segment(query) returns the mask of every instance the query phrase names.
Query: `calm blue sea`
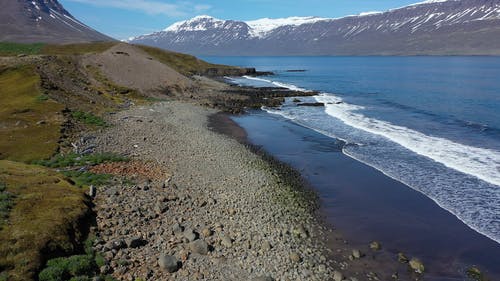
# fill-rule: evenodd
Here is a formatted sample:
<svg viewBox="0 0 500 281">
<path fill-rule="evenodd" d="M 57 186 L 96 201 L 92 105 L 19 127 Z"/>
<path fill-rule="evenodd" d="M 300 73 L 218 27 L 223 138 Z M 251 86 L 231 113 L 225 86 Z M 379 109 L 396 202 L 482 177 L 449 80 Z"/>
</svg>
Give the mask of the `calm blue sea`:
<svg viewBox="0 0 500 281">
<path fill-rule="evenodd" d="M 343 153 L 373 167 L 429 197 L 475 230 L 500 243 L 500 57 L 206 57 L 211 62 L 257 68 L 262 71 L 272 71 L 277 75 L 255 78 L 251 77 L 231 78 L 234 83 L 255 86 L 280 86 L 302 91 L 314 90 L 322 93 L 314 97 L 302 98 L 302 102 L 324 102 L 326 107 L 298 107 L 290 99 L 279 109 L 265 108 L 270 113 L 279 115 L 330 137 L 345 141 Z M 306 72 L 287 72 L 300 69 Z"/>
</svg>

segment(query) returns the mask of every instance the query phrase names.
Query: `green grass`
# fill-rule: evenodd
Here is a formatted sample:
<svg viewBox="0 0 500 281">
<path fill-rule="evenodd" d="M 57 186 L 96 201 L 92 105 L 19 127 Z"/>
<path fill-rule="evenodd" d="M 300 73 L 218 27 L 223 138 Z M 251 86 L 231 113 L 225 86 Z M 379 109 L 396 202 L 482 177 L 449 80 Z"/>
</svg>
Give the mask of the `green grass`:
<svg viewBox="0 0 500 281">
<path fill-rule="evenodd" d="M 117 162 L 125 162 L 129 160 L 128 158 L 112 153 L 99 153 L 87 155 L 81 155 L 73 153 L 68 154 L 61 154 L 56 156 L 49 160 L 44 160 L 34 161 L 33 164 L 35 164 L 52 168 L 62 168 L 80 166 L 92 166 L 104 163 Z"/>
<path fill-rule="evenodd" d="M 0 42 L 0 56 L 16 56 L 21 54 L 32 55 L 37 55 L 41 54 L 48 55 L 80 55 L 92 53 L 98 53 L 103 52 L 117 44 L 117 42 L 105 42 L 85 43 L 71 44 L 59 45 L 40 43 L 27 44 L 19 43 L 4 42 Z"/>
<path fill-rule="evenodd" d="M 101 118 L 89 112 L 76 111 L 71 114 L 73 118 L 87 125 L 97 126 L 100 127 L 104 127 L 107 125 L 105 121 Z"/>
<path fill-rule="evenodd" d="M 50 98 L 46 95 L 42 94 L 36 97 L 36 101 L 41 102 L 48 101 Z"/>
<path fill-rule="evenodd" d="M 48 160 L 42 160 L 34 161 L 33 164 L 44 166 L 51 168 L 69 168 L 85 166 L 95 166 L 104 163 L 129 161 L 128 158 L 112 153 L 104 153 L 85 155 L 72 154 L 58 155 Z M 66 171 L 62 171 L 61 173 L 72 180 L 75 185 L 79 187 L 83 187 L 92 185 L 97 186 L 103 186 L 110 182 L 112 175 L 102 174 L 97 174 L 85 171 L 68 170 Z"/>
<path fill-rule="evenodd" d="M 75 280 L 73 281 L 91 280 L 95 277 L 100 267 L 105 265 L 105 260 L 100 254 L 96 253 L 92 246 L 96 236 L 89 236 L 84 243 L 85 254 L 66 257 L 61 257 L 49 260 L 46 265 L 46 266 L 39 274 L 39 280 L 44 281 Z M 102 280 L 115 280 L 108 276 L 100 276 Z"/>
<path fill-rule="evenodd" d="M 63 171 L 62 173 L 73 181 L 75 185 L 79 187 L 83 187 L 92 185 L 97 186 L 102 186 L 108 184 L 112 178 L 112 175 L 102 174 L 97 174 L 88 172 L 74 171 Z"/>
<path fill-rule="evenodd" d="M 58 147 L 58 141 L 60 137 L 61 127 L 64 121 L 63 115 L 61 113 L 65 106 L 51 100 L 41 101 L 39 97 L 42 94 L 40 90 L 40 78 L 35 72 L 33 66 L 19 66 L 0 70 L 0 121 L 0 159 L 4 159 L 23 162 L 29 162 L 36 159 L 42 159 L 47 158 L 54 154 Z"/>
<path fill-rule="evenodd" d="M 95 53 L 99 53 L 103 52 L 112 47 L 116 45 L 119 42 L 95 42 L 93 43 L 79 43 L 75 44 L 55 45 L 45 45 L 41 52 L 42 54 L 53 55 L 79 55 Z"/>
<path fill-rule="evenodd" d="M 13 202 L 14 196 L 5 189 L 7 188 L 6 184 L 0 182 L 0 230 L 2 229 L 4 224 L 5 224 L 11 210 L 13 206 Z"/>
<path fill-rule="evenodd" d="M 10 161 L 0 160 L 0 182 L 6 183 L 6 191 L 14 195 L 13 205 L 9 215 L 9 222 L 0 231 L 0 269 L 9 275 L 8 281 L 33 280 L 44 263 L 43 255 L 62 254 L 70 254 L 75 252 L 78 248 L 79 241 L 83 240 L 81 231 L 77 223 L 82 220 L 89 214 L 89 203 L 84 191 L 66 181 L 64 176 L 47 168 L 23 164 Z"/>
<path fill-rule="evenodd" d="M 27 44 L 14 43 L 6 42 L 0 42 L 0 56 L 14 56 L 22 54 L 31 55 L 33 55 L 40 54 L 45 44 L 41 43 Z"/>
</svg>

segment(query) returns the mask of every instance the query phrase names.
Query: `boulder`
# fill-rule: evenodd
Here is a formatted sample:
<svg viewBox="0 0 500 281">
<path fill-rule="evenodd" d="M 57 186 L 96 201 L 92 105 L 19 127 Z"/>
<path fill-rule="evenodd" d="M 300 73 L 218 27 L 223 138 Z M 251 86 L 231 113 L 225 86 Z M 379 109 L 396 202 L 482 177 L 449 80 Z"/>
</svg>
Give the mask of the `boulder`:
<svg viewBox="0 0 500 281">
<path fill-rule="evenodd" d="M 333 276 L 333 280 L 336 281 L 340 281 L 344 280 L 344 277 L 342 273 L 338 271 L 334 271 Z"/>
<path fill-rule="evenodd" d="M 179 268 L 179 263 L 180 263 L 177 259 L 177 258 L 171 255 L 160 255 L 160 256 L 158 259 L 158 264 L 162 270 L 166 271 L 170 273 L 176 272 Z"/>
<path fill-rule="evenodd" d="M 191 252 L 202 255 L 207 255 L 208 253 L 208 245 L 205 241 L 201 240 L 198 240 L 194 241 L 189 244 L 189 248 L 191 251 Z"/>
<path fill-rule="evenodd" d="M 373 249 L 371 250 L 375 251 L 381 250 L 382 247 L 380 243 L 376 241 L 374 241 L 370 243 L 370 249 Z"/>
<path fill-rule="evenodd" d="M 227 236 L 223 236 L 221 239 L 221 245 L 227 248 L 231 248 L 232 246 L 232 242 L 231 238 L 230 238 Z"/>
<path fill-rule="evenodd" d="M 416 258 L 412 258 L 409 263 L 410 268 L 417 273 L 422 274 L 425 270 L 425 268 L 423 264 L 420 260 Z"/>
<path fill-rule="evenodd" d="M 302 260 L 298 253 L 292 252 L 290 255 L 290 259 L 294 262 L 300 262 Z"/>
</svg>

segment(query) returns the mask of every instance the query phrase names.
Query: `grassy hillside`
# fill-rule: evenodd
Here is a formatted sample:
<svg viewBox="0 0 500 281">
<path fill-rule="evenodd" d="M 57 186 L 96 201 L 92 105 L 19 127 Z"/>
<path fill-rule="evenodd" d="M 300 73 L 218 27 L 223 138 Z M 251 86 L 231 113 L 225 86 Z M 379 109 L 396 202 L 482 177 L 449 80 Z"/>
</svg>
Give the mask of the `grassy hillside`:
<svg viewBox="0 0 500 281">
<path fill-rule="evenodd" d="M 4 280 L 33 280 L 47 258 L 47 254 L 70 254 L 77 248 L 83 234 L 77 222 L 84 220 L 88 213 L 88 203 L 82 190 L 75 187 L 67 181 L 59 174 L 45 168 L 3 160 L 0 160 L 0 181 L 12 198 L 11 209 L 8 215 L 8 221 L 0 231 L 0 271 Z"/>
<path fill-rule="evenodd" d="M 42 49 L 42 48 L 46 45 L 42 43 L 30 44 L 24 44 L 5 42 L 0 42 L 0 56 L 13 56 L 21 54 L 32 55 L 40 54 Z"/>
<path fill-rule="evenodd" d="M 61 126 L 64 120 L 61 113 L 64 108 L 64 106 L 50 99 L 42 93 L 40 86 L 40 78 L 35 72 L 32 66 L 21 66 L 13 68 L 0 69 L 0 103 L 2 106 L 0 109 L 0 159 L 5 159 L 24 162 L 34 161 L 32 160 L 47 158 L 54 154 L 58 147 L 57 143 L 60 137 Z"/>
<path fill-rule="evenodd" d="M 108 49 L 117 44 L 117 42 L 108 42 L 86 43 L 74 44 L 58 45 L 39 43 L 27 44 L 4 42 L 0 42 L 0 56 L 15 56 L 23 54 L 26 55 L 75 55 L 91 53 L 97 53 L 102 52 Z"/>
</svg>

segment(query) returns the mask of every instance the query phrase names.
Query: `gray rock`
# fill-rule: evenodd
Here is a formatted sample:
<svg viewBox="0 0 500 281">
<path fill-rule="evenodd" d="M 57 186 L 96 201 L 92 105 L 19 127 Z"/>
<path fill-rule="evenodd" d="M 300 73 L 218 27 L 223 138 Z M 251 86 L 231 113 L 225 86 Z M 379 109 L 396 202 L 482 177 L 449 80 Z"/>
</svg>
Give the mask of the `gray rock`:
<svg viewBox="0 0 500 281">
<path fill-rule="evenodd" d="M 183 233 L 183 227 L 179 224 L 177 223 L 172 226 L 172 231 L 174 235 L 179 236 Z"/>
<path fill-rule="evenodd" d="M 270 250 L 272 249 L 270 248 L 272 248 L 270 243 L 267 241 L 265 241 L 263 242 L 261 247 L 262 251 L 266 252 Z"/>
<path fill-rule="evenodd" d="M 202 255 L 207 255 L 208 253 L 208 244 L 203 240 L 198 240 L 194 241 L 189 244 L 189 249 L 192 251 L 190 252 L 196 253 Z"/>
<path fill-rule="evenodd" d="M 177 259 L 177 258 L 171 255 L 160 255 L 160 256 L 158 259 L 158 264 L 162 270 L 166 271 L 170 273 L 176 272 L 179 268 L 179 263 L 180 263 Z"/>
<path fill-rule="evenodd" d="M 122 239 L 118 239 L 107 243 L 106 246 L 108 248 L 112 250 L 119 250 L 127 247 L 127 246 L 126 242 Z"/>
<path fill-rule="evenodd" d="M 370 243 L 370 249 L 374 250 L 375 251 L 381 250 L 382 247 L 380 243 L 376 241 L 374 241 Z"/>
<path fill-rule="evenodd" d="M 206 237 L 210 237 L 212 235 L 212 231 L 208 228 L 204 228 L 202 231 L 203 236 Z"/>
<path fill-rule="evenodd" d="M 307 231 L 305 230 L 304 226 L 300 225 L 298 227 L 292 230 L 292 234 L 296 236 L 301 238 L 305 238 L 309 237 L 309 235 Z"/>
<path fill-rule="evenodd" d="M 398 252 L 398 261 L 401 263 L 408 263 L 409 261 L 408 256 L 407 258 L 405 254 L 400 252 L 399 254 Z"/>
<path fill-rule="evenodd" d="M 165 205 L 161 203 L 157 203 L 154 208 L 154 212 L 159 215 L 165 213 L 168 209 L 169 208 Z"/>
<path fill-rule="evenodd" d="M 89 190 L 89 196 L 93 198 L 96 196 L 96 188 L 92 185 L 90 185 Z"/>
<path fill-rule="evenodd" d="M 326 266 L 324 264 L 320 264 L 318 267 L 318 271 L 321 273 L 326 272 Z"/>
<path fill-rule="evenodd" d="M 301 260 L 301 258 L 297 253 L 293 252 L 290 255 L 290 259 L 294 262 L 300 262 Z"/>
<path fill-rule="evenodd" d="M 109 265 L 105 265 L 101 266 L 99 270 L 101 274 L 108 274 L 110 272 L 110 268 Z"/>
<path fill-rule="evenodd" d="M 425 268 L 423 264 L 420 260 L 416 258 L 412 258 L 409 263 L 410 268 L 417 273 L 422 274 L 425 270 Z"/>
<path fill-rule="evenodd" d="M 233 243 L 232 244 L 232 240 L 227 236 L 223 236 L 221 239 L 221 245 L 227 248 L 231 248 Z"/>
<path fill-rule="evenodd" d="M 165 188 L 169 187 L 170 184 L 172 179 L 171 177 L 168 177 L 164 182 L 162 185 L 163 188 Z"/>
<path fill-rule="evenodd" d="M 344 277 L 342 273 L 338 271 L 334 271 L 333 276 L 333 280 L 336 281 L 341 281 L 345 278 Z"/>
<path fill-rule="evenodd" d="M 354 259 L 360 259 L 362 257 L 362 253 L 359 250 L 355 249 L 353 250 L 352 251 L 352 255 Z"/>
<path fill-rule="evenodd" d="M 196 240 L 198 235 L 191 229 L 186 229 L 183 233 L 183 237 L 187 239 L 190 242 L 194 242 L 192 241 Z"/>
</svg>

